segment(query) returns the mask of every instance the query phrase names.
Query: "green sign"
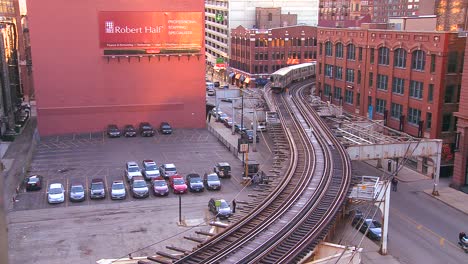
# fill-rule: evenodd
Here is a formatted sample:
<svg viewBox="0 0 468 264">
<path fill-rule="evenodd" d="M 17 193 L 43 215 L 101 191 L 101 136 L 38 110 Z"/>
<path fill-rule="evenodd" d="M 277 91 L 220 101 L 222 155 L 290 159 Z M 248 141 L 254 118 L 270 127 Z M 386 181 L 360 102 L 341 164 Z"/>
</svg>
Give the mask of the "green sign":
<svg viewBox="0 0 468 264">
<path fill-rule="evenodd" d="M 222 206 L 221 205 L 221 201 L 220 200 L 216 200 L 215 202 L 215 206 L 218 207 Z"/>
<path fill-rule="evenodd" d="M 217 64 L 224 63 L 224 58 L 216 58 L 216 62 Z"/>
<path fill-rule="evenodd" d="M 219 13 L 217 13 L 215 18 L 216 22 L 223 22 L 224 21 L 224 17 L 223 14 Z"/>
</svg>

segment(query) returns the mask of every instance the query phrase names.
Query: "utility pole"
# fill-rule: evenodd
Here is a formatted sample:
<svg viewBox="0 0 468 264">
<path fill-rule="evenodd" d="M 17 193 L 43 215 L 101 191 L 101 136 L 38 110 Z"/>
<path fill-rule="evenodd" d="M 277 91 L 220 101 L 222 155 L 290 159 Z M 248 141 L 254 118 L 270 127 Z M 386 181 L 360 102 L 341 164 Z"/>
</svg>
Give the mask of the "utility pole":
<svg viewBox="0 0 468 264">
<path fill-rule="evenodd" d="M 240 89 L 241 101 L 241 120 L 240 129 L 240 133 L 242 136 L 244 125 L 243 127 L 244 110 L 244 94 L 242 89 Z M 245 153 L 243 153 L 242 158 L 242 165 L 245 166 Z"/>
<path fill-rule="evenodd" d="M 0 263 L 4 263 L 7 264 L 8 262 L 8 239 L 7 224 L 6 219 L 5 202 L 4 198 L 5 198 L 3 191 L 0 195 Z M 4 166 L 3 162 L 0 161 L 0 190 L 4 191 Z"/>
</svg>

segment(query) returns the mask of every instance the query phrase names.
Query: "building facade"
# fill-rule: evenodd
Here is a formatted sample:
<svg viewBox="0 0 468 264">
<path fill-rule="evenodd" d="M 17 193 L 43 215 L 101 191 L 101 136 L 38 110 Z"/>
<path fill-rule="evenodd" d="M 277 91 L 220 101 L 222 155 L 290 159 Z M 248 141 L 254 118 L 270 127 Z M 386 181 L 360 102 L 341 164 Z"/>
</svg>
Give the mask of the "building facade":
<svg viewBox="0 0 468 264">
<path fill-rule="evenodd" d="M 229 71 L 230 62 L 230 36 L 231 30 L 238 27 L 262 29 L 272 28 L 271 22 L 282 15 L 284 20 L 282 26 L 290 26 L 291 24 L 285 22 L 290 21 L 294 15 L 298 24 L 317 25 L 318 21 L 318 6 L 319 0 L 299 0 L 297 1 L 283 0 L 251 1 L 243 0 L 205 0 L 205 35 L 206 61 L 208 70 L 214 70 L 221 76 L 226 78 Z M 265 20 L 258 19 L 257 15 L 262 13 L 259 9 L 271 10 L 265 14 Z M 263 20 L 267 23 L 262 24 Z"/>
<path fill-rule="evenodd" d="M 319 27 L 317 32 L 318 46 L 318 55 L 317 94 L 324 100 L 342 106 L 344 110 L 374 119 L 384 120 L 385 125 L 417 137 L 436 138 L 444 140 L 445 151 L 452 152 L 458 119 L 452 114 L 457 111 L 460 99 L 460 92 L 465 38 L 461 38 L 455 33 L 433 31 L 429 32 L 404 31 L 369 29 L 336 29 Z M 453 155 L 448 155 L 443 158 L 442 175 L 450 175 L 453 168 Z"/>
<path fill-rule="evenodd" d="M 460 101 L 458 112 L 454 114 L 458 118 L 457 129 L 457 135 L 455 145 L 455 149 L 454 172 L 451 184 L 452 187 L 463 190 L 463 191 L 468 193 L 468 63 L 466 63 L 468 60 L 468 41 L 466 45 L 464 57 L 465 62 L 463 66 L 463 78 L 461 90 Z"/>
<path fill-rule="evenodd" d="M 34 65 L 34 81 L 36 92 L 38 128 L 41 135 L 102 131 L 109 124 L 114 123 L 120 126 L 131 124 L 137 126 L 140 122 L 148 121 L 157 127 L 161 121 L 166 121 L 177 128 L 205 128 L 205 67 L 203 38 L 204 34 L 204 1 L 200 0 L 147 1 L 143 0 L 125 1 L 101 0 L 102 1 L 32 0 L 28 2 L 29 31 Z"/>
<path fill-rule="evenodd" d="M 320 0 L 319 7 L 319 21 L 318 26 L 327 27 L 347 28 L 348 27 L 359 27 L 363 23 L 371 23 L 371 13 L 369 9 L 368 1 L 352 0 Z"/>
<path fill-rule="evenodd" d="M 228 78 L 231 83 L 240 86 L 254 87 L 265 84 L 270 74 L 282 68 L 290 65 L 308 62 L 315 61 L 317 56 L 317 28 L 313 26 L 295 26 L 267 29 L 269 30 L 247 29 L 241 26 L 231 31 L 231 58 L 230 62 L 231 72 Z"/>
</svg>

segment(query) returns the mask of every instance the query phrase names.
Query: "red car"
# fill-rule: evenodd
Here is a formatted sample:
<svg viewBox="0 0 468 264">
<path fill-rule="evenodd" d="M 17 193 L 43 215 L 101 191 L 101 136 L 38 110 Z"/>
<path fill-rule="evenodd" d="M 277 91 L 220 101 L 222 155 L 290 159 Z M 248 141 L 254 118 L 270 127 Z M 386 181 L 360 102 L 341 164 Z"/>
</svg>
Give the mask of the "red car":
<svg viewBox="0 0 468 264">
<path fill-rule="evenodd" d="M 173 193 L 176 194 L 182 194 L 187 192 L 187 186 L 182 176 L 176 174 L 169 177 L 169 184 L 173 190 Z"/>
<path fill-rule="evenodd" d="M 33 175 L 26 178 L 25 178 L 24 182 L 26 186 L 26 190 L 29 191 L 41 190 L 43 182 L 43 177 L 39 175 Z"/>
</svg>

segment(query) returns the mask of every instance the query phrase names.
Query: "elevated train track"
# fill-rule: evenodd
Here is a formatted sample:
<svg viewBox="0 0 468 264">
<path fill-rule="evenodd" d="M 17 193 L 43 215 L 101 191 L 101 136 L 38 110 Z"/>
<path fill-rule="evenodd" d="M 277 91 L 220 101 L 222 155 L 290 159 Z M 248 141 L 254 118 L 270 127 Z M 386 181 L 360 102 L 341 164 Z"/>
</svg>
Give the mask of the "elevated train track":
<svg viewBox="0 0 468 264">
<path fill-rule="evenodd" d="M 348 193 L 351 175 L 350 161 L 344 149 L 333 136 L 326 126 L 307 104 L 304 98 L 304 84 L 298 83 L 290 87 L 291 96 L 283 94 L 275 94 L 272 98 L 288 142 L 290 150 L 290 157 L 285 175 L 273 191 L 266 196 L 250 214 L 244 217 L 221 233 L 200 244 L 197 249 L 173 262 L 178 263 L 291 263 L 298 262 L 323 239 L 339 210 L 343 204 Z"/>
</svg>

